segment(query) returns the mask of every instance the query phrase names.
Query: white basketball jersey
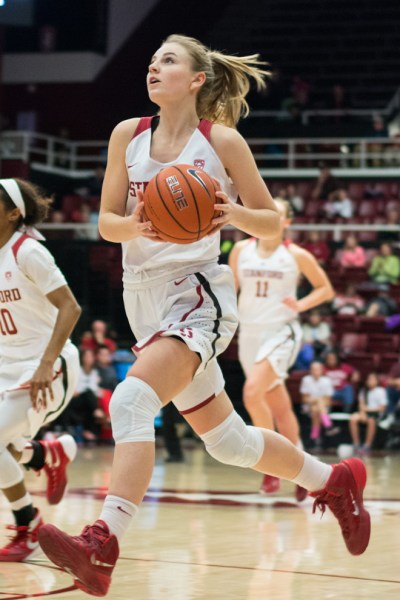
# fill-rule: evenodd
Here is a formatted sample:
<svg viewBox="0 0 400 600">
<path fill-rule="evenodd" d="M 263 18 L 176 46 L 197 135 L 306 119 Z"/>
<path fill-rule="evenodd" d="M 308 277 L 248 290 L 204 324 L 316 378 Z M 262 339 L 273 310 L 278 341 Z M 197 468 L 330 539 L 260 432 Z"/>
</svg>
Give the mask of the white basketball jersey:
<svg viewBox="0 0 400 600">
<path fill-rule="evenodd" d="M 238 303 L 240 327 L 255 327 L 266 326 L 270 329 L 277 330 L 285 324 L 296 319 L 298 314 L 281 302 L 287 296 L 296 297 L 296 292 L 299 275 L 299 269 L 295 259 L 284 244 L 279 245 L 272 255 L 266 258 L 260 257 L 257 251 L 257 240 L 251 239 L 242 249 L 239 253 L 237 271 L 240 284 L 240 293 Z"/>
<path fill-rule="evenodd" d="M 37 241 L 20 232 L 16 232 L 7 243 L 0 250 L 0 357 L 17 361 L 40 357 L 43 353 L 53 332 L 58 312 L 46 297 L 47 294 L 66 284 L 65 279 L 48 250 Z"/>
<path fill-rule="evenodd" d="M 158 162 L 150 157 L 151 140 L 152 132 L 151 125 L 154 117 L 145 117 L 140 120 L 134 135 L 126 150 L 126 164 L 129 180 L 129 190 L 126 209 L 127 215 L 132 213 L 137 203 L 137 190 L 144 192 L 147 184 L 162 168 L 176 164 L 190 164 L 202 170 L 219 181 L 222 189 L 232 201 L 236 202 L 237 194 L 230 180 L 220 159 L 210 143 L 210 133 L 213 123 L 203 119 L 178 157 L 174 161 L 167 163 Z M 125 284 L 138 282 L 138 275 L 146 270 L 146 278 L 151 279 L 159 276 L 160 270 L 167 270 L 174 271 L 193 264 L 202 263 L 217 262 L 220 250 L 220 235 L 216 234 L 193 243 L 184 245 L 165 242 L 154 242 L 141 236 L 131 241 L 122 243 L 124 275 L 123 280 Z"/>
</svg>

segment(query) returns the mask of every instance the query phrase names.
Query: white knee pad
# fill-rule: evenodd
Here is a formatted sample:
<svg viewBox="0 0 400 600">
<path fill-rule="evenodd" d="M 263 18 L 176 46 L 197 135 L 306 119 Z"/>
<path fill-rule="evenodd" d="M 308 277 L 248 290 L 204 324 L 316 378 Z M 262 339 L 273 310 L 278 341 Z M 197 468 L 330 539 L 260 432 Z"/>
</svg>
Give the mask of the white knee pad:
<svg viewBox="0 0 400 600">
<path fill-rule="evenodd" d="M 213 458 L 223 463 L 247 468 L 252 467 L 260 461 L 264 450 L 264 438 L 260 429 L 252 426 L 247 426 L 241 417 L 234 410 L 225 421 L 215 428 L 200 436 L 204 443 L 207 451 Z"/>
<path fill-rule="evenodd" d="M 161 408 L 161 403 L 156 393 L 150 386 L 140 379 L 134 377 L 128 376 L 124 381 L 118 384 L 112 396 L 109 407 L 112 426 L 113 436 L 116 443 L 155 441 L 154 419 Z"/>
<path fill-rule="evenodd" d="M 11 487 L 23 481 L 24 477 L 23 471 L 19 465 L 7 449 L 2 449 L 0 453 L 0 489 L 3 490 Z"/>
</svg>

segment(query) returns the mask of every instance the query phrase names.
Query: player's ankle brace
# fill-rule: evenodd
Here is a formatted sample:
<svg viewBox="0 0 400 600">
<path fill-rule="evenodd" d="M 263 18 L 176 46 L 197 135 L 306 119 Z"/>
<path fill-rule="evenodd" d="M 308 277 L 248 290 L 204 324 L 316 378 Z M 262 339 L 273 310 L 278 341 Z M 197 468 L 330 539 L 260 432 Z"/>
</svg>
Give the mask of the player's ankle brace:
<svg viewBox="0 0 400 600">
<path fill-rule="evenodd" d="M 162 405 L 156 393 L 147 383 L 138 378 L 129 376 L 117 386 L 113 394 L 109 407 L 112 425 L 113 435 L 116 443 L 155 441 L 154 419 Z"/>
</svg>

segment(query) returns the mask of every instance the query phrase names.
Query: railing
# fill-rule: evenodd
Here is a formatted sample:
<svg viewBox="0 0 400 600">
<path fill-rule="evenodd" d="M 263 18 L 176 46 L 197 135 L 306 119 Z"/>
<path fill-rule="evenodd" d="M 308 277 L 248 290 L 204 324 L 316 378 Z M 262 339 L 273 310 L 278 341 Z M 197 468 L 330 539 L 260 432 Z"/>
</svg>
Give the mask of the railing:
<svg viewBox="0 0 400 600">
<path fill-rule="evenodd" d="M 398 177 L 400 173 L 400 143 L 390 138 L 280 138 L 276 139 L 262 138 L 247 139 L 263 176 L 296 175 L 302 177 L 316 177 L 318 164 L 322 161 L 345 176 L 377 176 Z M 4 161 L 9 159 L 20 160 L 30 164 L 32 168 L 73 177 L 79 177 L 90 175 L 96 165 L 106 161 L 107 141 L 72 141 L 61 138 L 28 132 L 6 131 L 0 135 L 0 159 Z"/>
<path fill-rule="evenodd" d="M 332 232 L 334 241 L 338 242 L 342 240 L 343 233 L 354 232 L 358 233 L 362 232 L 371 231 L 399 232 L 399 226 L 395 225 L 371 224 L 348 223 L 332 224 L 323 223 L 319 224 L 313 224 L 295 223 L 290 226 L 289 231 L 309 231 Z M 44 223 L 38 226 L 39 230 L 43 231 L 44 237 L 46 234 L 46 230 L 57 231 L 85 231 L 92 234 L 87 238 L 93 240 L 98 231 L 98 225 L 86 223 L 64 223 L 58 224 L 48 223 Z M 226 226 L 224 230 L 234 230 L 233 226 Z M 80 235 L 80 242 L 83 238 Z"/>
<path fill-rule="evenodd" d="M 359 117 L 365 120 L 372 121 L 373 117 L 380 116 L 385 117 L 390 116 L 393 110 L 397 105 L 398 100 L 395 96 L 385 109 L 328 109 L 302 110 L 300 117 L 301 123 L 306 126 L 315 118 L 327 117 L 331 117 L 335 118 L 340 117 Z M 287 110 L 256 110 L 251 112 L 249 118 L 259 118 L 285 121 L 290 120 L 291 116 L 290 112 Z"/>
</svg>

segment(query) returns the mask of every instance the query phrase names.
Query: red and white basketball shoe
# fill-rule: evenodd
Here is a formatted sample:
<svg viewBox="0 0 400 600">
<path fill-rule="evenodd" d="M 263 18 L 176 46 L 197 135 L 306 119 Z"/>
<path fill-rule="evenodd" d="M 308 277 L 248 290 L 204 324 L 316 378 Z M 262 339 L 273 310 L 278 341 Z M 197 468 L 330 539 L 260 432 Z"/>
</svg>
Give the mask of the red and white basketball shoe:
<svg viewBox="0 0 400 600">
<path fill-rule="evenodd" d="M 368 546 L 370 535 L 370 516 L 363 504 L 363 491 L 365 487 L 367 477 L 364 463 L 359 458 L 350 458 L 333 465 L 332 473 L 324 489 L 309 494 L 315 498 L 313 512 L 318 508 L 324 513 L 327 505 L 338 520 L 346 546 L 350 553 L 354 555 L 361 555 Z"/>
<path fill-rule="evenodd" d="M 103 520 L 98 520 L 91 526 L 86 526 L 79 536 L 70 536 L 52 525 L 43 525 L 39 532 L 39 542 L 42 549 L 51 561 L 73 576 L 75 585 L 84 592 L 96 596 L 106 596 L 110 585 L 112 573 L 119 555 L 119 546 L 116 536 L 110 534 L 107 524 Z"/>
<path fill-rule="evenodd" d="M 32 557 L 33 554 L 39 549 L 38 536 L 38 532 L 43 523 L 38 509 L 36 509 L 35 515 L 31 522 L 26 526 L 8 525 L 7 529 L 14 531 L 15 535 L 11 537 L 11 541 L 4 547 L 0 549 L 0 561 L 9 562 L 20 562 Z"/>
<path fill-rule="evenodd" d="M 77 445 L 73 437 L 69 434 L 65 434 L 56 439 L 40 442 L 44 449 L 45 453 L 45 464 L 43 468 L 47 476 L 47 485 L 46 496 L 49 504 L 54 505 L 59 503 L 63 497 L 67 484 L 67 465 L 74 460 L 77 452 Z"/>
<path fill-rule="evenodd" d="M 270 494 L 279 491 L 280 487 L 280 479 L 277 477 L 266 474 L 263 478 L 262 484 L 260 490 L 259 490 L 261 494 Z"/>
</svg>

